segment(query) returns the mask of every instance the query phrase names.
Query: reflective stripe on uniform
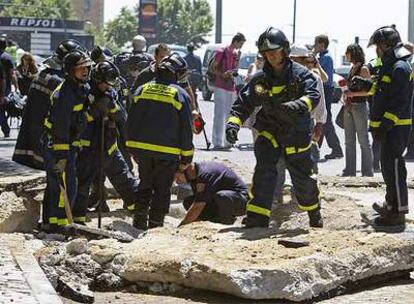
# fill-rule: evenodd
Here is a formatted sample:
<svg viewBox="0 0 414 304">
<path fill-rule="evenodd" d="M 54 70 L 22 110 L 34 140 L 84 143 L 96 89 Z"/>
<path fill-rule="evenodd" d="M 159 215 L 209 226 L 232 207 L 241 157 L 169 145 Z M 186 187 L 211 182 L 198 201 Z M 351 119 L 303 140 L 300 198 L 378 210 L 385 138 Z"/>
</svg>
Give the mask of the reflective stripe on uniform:
<svg viewBox="0 0 414 304">
<path fill-rule="evenodd" d="M 126 146 L 130 148 L 134 148 L 152 151 L 156 152 L 160 152 L 169 154 L 180 155 L 181 151 L 181 149 L 172 147 L 157 145 L 146 143 L 135 141 L 126 141 Z"/>
<path fill-rule="evenodd" d="M 56 224 L 60 226 L 64 226 L 69 225 L 69 223 L 68 219 L 65 218 L 59 219 L 56 217 L 50 217 L 49 220 L 49 224 Z"/>
<path fill-rule="evenodd" d="M 271 90 L 270 92 L 269 90 L 269 95 L 272 96 L 274 94 L 279 94 L 283 92 L 283 90 L 287 87 L 285 86 L 273 86 Z"/>
<path fill-rule="evenodd" d="M 380 126 L 381 122 L 379 121 L 370 121 L 369 124 L 370 127 L 374 128 L 378 128 Z"/>
<path fill-rule="evenodd" d="M 275 138 L 274 137 L 270 132 L 266 131 L 262 131 L 260 132 L 259 132 L 258 136 L 262 136 L 269 140 L 272 144 L 275 149 L 279 147 L 279 146 Z"/>
<path fill-rule="evenodd" d="M 90 147 L 91 143 L 91 142 L 92 141 L 88 140 L 81 139 L 80 142 L 81 147 Z"/>
<path fill-rule="evenodd" d="M 82 216 L 78 217 L 74 217 L 73 219 L 75 222 L 79 222 L 83 223 L 86 222 L 86 216 Z"/>
<path fill-rule="evenodd" d="M 306 103 L 306 104 L 308 108 L 308 111 L 311 112 L 313 108 L 312 104 L 312 100 L 308 97 L 306 96 L 304 96 L 299 99 L 303 101 Z"/>
<path fill-rule="evenodd" d="M 174 98 L 175 97 L 161 95 L 157 94 L 143 93 L 139 95 L 134 97 L 134 101 L 137 102 L 142 99 L 147 100 L 148 100 L 170 104 L 175 108 L 178 110 L 181 110 L 182 106 L 183 105 Z"/>
<path fill-rule="evenodd" d="M 91 122 L 95 120 L 94 119 L 89 113 L 86 113 L 87 122 Z"/>
<path fill-rule="evenodd" d="M 387 75 L 384 75 L 381 79 L 381 81 L 387 83 L 391 83 L 391 77 Z"/>
<path fill-rule="evenodd" d="M 53 144 L 53 150 L 58 151 L 68 151 L 69 149 L 69 144 Z"/>
<path fill-rule="evenodd" d="M 117 148 L 117 143 L 115 142 L 108 150 L 108 155 L 111 155 Z"/>
<path fill-rule="evenodd" d="M 374 82 L 371 87 L 367 94 L 370 96 L 376 95 L 375 94 L 377 90 L 377 84 L 378 83 Z"/>
<path fill-rule="evenodd" d="M 298 204 L 298 206 L 301 210 L 306 211 L 311 211 L 315 210 L 319 208 L 319 203 L 316 203 L 316 204 L 309 206 L 305 206 Z"/>
<path fill-rule="evenodd" d="M 195 155 L 194 154 L 194 149 L 190 150 L 182 150 L 181 152 L 181 156 L 185 156 L 186 157 Z"/>
<path fill-rule="evenodd" d="M 398 116 L 394 114 L 389 112 L 385 112 L 383 116 L 385 118 L 394 122 L 395 125 L 399 120 Z"/>
<path fill-rule="evenodd" d="M 312 141 L 308 146 L 302 148 L 292 147 L 286 147 L 285 150 L 287 155 L 295 154 L 298 153 L 302 153 L 310 149 L 312 145 Z"/>
<path fill-rule="evenodd" d="M 265 216 L 270 217 L 271 213 L 271 210 L 249 203 L 246 208 L 247 211 L 250 212 Z"/>
<path fill-rule="evenodd" d="M 49 129 L 53 128 L 52 127 L 52 123 L 47 119 L 49 118 L 45 118 L 44 122 L 44 126 Z"/>
<path fill-rule="evenodd" d="M 242 123 L 241 119 L 235 116 L 230 116 L 227 122 L 229 123 L 233 123 L 239 126 L 243 125 L 242 124 Z"/>
<path fill-rule="evenodd" d="M 78 112 L 83 110 L 84 105 L 82 104 L 78 104 L 74 106 L 73 109 L 74 112 Z"/>
<path fill-rule="evenodd" d="M 135 204 L 131 204 L 133 205 L 128 205 L 127 208 L 129 211 L 134 211 L 135 209 Z"/>
<path fill-rule="evenodd" d="M 64 208 L 64 195 L 63 191 L 59 188 L 60 192 L 59 193 L 59 198 L 58 207 L 60 208 Z M 62 174 L 63 184 L 64 182 L 64 187 L 66 190 L 66 174 L 64 171 Z"/>
<path fill-rule="evenodd" d="M 118 111 L 118 107 L 116 105 L 115 107 L 109 110 L 109 113 L 113 114 L 117 112 Z"/>
</svg>

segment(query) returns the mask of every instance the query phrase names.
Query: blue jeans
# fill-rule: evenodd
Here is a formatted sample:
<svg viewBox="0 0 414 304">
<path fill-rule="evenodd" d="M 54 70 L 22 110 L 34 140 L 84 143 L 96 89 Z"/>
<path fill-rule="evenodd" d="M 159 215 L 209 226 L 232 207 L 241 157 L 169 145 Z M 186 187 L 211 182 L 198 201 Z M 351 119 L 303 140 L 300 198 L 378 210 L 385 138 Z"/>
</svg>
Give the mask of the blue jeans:
<svg viewBox="0 0 414 304">
<path fill-rule="evenodd" d="M 356 140 L 357 136 L 361 149 L 361 170 L 362 176 L 373 176 L 373 155 L 368 133 L 368 118 L 369 112 L 367 103 L 353 103 L 351 107 L 345 109 L 344 114 L 345 145 L 346 147 L 346 166 L 343 174 L 355 176 L 356 174 Z"/>
</svg>

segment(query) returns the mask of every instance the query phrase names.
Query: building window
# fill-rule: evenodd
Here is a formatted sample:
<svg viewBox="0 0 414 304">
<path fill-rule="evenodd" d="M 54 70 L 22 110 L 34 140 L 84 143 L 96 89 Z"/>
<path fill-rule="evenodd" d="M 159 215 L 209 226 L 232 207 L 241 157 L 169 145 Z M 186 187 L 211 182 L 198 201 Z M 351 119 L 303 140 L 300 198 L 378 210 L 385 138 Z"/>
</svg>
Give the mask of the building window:
<svg viewBox="0 0 414 304">
<path fill-rule="evenodd" d="M 90 11 L 91 7 L 91 0 L 84 0 L 84 10 L 86 11 Z"/>
</svg>

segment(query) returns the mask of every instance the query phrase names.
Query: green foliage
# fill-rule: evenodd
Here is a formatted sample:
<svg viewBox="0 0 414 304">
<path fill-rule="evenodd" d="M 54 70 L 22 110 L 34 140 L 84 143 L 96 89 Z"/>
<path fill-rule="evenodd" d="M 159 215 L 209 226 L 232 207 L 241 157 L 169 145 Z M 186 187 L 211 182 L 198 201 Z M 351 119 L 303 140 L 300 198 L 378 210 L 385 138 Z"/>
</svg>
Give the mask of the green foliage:
<svg viewBox="0 0 414 304">
<path fill-rule="evenodd" d="M 119 47 L 121 47 L 127 42 L 131 41 L 134 36 L 138 34 L 138 19 L 134 12 L 126 7 L 122 7 L 119 15 L 114 19 L 110 21 L 105 24 L 104 35 L 106 40 L 106 44 L 113 43 Z"/>
<path fill-rule="evenodd" d="M 70 0 L 9 0 L 10 5 L 3 5 L 3 9 L 0 14 L 1 16 L 8 17 L 29 17 L 40 18 L 63 19 L 68 20 L 74 18 L 75 14 Z"/>
</svg>

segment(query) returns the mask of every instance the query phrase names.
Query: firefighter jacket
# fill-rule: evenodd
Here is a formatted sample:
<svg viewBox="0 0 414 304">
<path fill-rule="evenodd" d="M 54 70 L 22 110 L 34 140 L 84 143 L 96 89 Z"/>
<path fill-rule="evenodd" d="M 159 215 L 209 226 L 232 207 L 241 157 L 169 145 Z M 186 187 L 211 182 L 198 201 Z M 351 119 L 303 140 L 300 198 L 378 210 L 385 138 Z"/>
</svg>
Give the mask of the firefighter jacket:
<svg viewBox="0 0 414 304">
<path fill-rule="evenodd" d="M 51 108 L 48 116 L 45 120 L 44 125 L 47 130 L 50 146 L 54 152 L 54 157 L 57 159 L 67 158 L 71 146 L 80 146 L 80 137 L 86 126 L 86 116 L 85 112 L 89 105 L 89 99 L 88 95 L 90 89 L 89 85 L 78 84 L 71 79 L 66 79 L 56 88 L 51 97 Z"/>
<path fill-rule="evenodd" d="M 91 103 L 86 113 L 87 121 L 87 126 L 81 137 L 81 144 L 82 150 L 87 150 L 97 152 L 99 152 L 101 140 L 102 124 L 102 118 L 104 118 L 104 149 L 108 156 L 112 155 L 117 148 L 117 140 L 119 133 L 117 126 L 118 122 L 122 119 L 122 113 L 118 104 L 117 103 L 118 94 L 114 89 L 102 92 L 93 84 L 91 84 L 91 88 L 90 95 Z"/>
<path fill-rule="evenodd" d="M 287 153 L 291 153 L 302 152 L 310 147 L 311 141 L 312 125 L 312 121 L 310 113 L 319 103 L 321 94 L 318 90 L 317 78 L 306 68 L 286 58 L 284 69 L 280 75 L 275 75 L 270 65 L 266 61 L 263 71 L 256 74 L 251 80 L 240 92 L 237 99 L 232 107 L 228 123 L 240 127 L 243 123 L 253 112 L 254 108 L 260 106 L 262 107 L 256 116 L 256 121 L 254 127 L 259 131 L 259 135 L 263 136 L 270 140 L 275 148 L 281 145 L 285 147 Z M 295 113 L 287 113 L 281 109 L 281 104 L 294 102 L 305 110 Z"/>
<path fill-rule="evenodd" d="M 371 89 L 370 93 L 373 94 L 373 102 L 370 115 L 370 130 L 375 131 L 384 128 L 388 130 L 394 127 L 403 126 L 410 126 L 412 123 L 412 117 L 413 85 L 414 76 L 410 65 L 407 61 L 407 57 L 398 59 L 393 55 L 382 58 L 382 63 L 378 76 Z"/>
<path fill-rule="evenodd" d="M 179 160 L 183 163 L 191 163 L 194 152 L 192 140 L 192 126 L 189 96 L 183 89 L 176 84 L 170 84 L 158 79 L 154 82 L 148 83 L 138 88 L 134 94 L 132 103 L 128 113 L 127 127 L 128 139 L 126 145 L 133 154 L 158 158 L 168 160 Z"/>
</svg>

